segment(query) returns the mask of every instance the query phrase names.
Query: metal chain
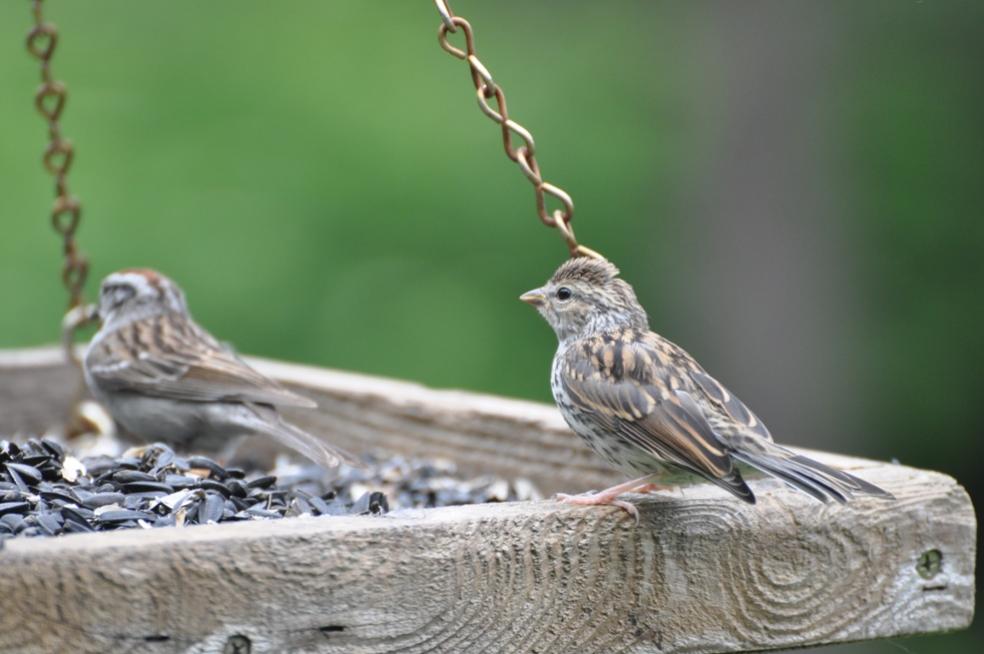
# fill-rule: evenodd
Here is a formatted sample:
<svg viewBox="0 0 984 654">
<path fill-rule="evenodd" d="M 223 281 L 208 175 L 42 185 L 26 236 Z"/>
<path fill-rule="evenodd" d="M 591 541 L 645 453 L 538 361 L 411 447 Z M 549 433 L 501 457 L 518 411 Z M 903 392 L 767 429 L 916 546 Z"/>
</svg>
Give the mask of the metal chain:
<svg viewBox="0 0 984 654">
<path fill-rule="evenodd" d="M 572 257 L 585 256 L 604 259 L 599 253 L 577 242 L 571 223 L 574 207 L 570 195 L 562 189 L 544 181 L 535 154 L 535 144 L 532 134 L 524 127 L 509 117 L 504 91 L 494 80 L 488 69 L 479 59 L 475 50 L 473 29 L 467 20 L 453 14 L 446 0 L 434 0 L 442 21 L 438 33 L 438 40 L 441 47 L 451 55 L 466 62 L 469 66 L 471 76 L 481 111 L 500 126 L 506 155 L 517 164 L 524 175 L 534 187 L 538 215 L 545 225 L 558 229 L 568 248 Z M 465 41 L 464 50 L 449 43 L 449 33 L 457 33 L 459 29 L 464 33 Z M 548 195 L 560 202 L 563 207 L 550 212 L 547 208 Z M 522 139 L 522 145 L 515 147 L 513 141 L 515 135 Z"/>
<path fill-rule="evenodd" d="M 69 310 L 82 304 L 82 294 L 88 271 L 88 261 L 78 250 L 75 237 L 81 218 L 81 202 L 70 194 L 67 182 L 67 176 L 73 160 L 74 152 L 71 141 L 63 137 L 60 130 L 59 119 L 67 101 L 67 90 L 62 82 L 54 80 L 50 68 L 50 61 L 57 45 L 58 32 L 54 24 L 44 22 L 42 11 L 43 0 L 33 0 L 34 27 L 29 31 L 26 44 L 28 50 L 41 64 L 41 84 L 35 94 L 35 107 L 47 123 L 49 134 L 49 143 L 43 154 L 43 164 L 55 180 L 55 198 L 51 212 L 51 220 L 54 230 L 62 237 L 64 258 L 62 281 L 69 295 Z"/>
<path fill-rule="evenodd" d="M 89 268 L 88 260 L 78 249 L 75 237 L 81 218 L 81 202 L 69 192 L 67 177 L 75 154 L 71 141 L 61 135 L 59 120 L 67 100 L 67 89 L 62 82 L 54 80 L 50 68 L 50 61 L 57 45 L 58 33 L 54 24 L 44 22 L 42 11 L 43 0 L 33 0 L 34 25 L 27 35 L 27 49 L 41 64 L 41 84 L 35 94 L 35 107 L 48 125 L 49 143 L 44 152 L 42 163 L 55 180 L 55 197 L 51 212 L 51 222 L 55 231 L 62 237 L 64 262 L 61 275 L 63 284 L 69 295 L 68 310 L 62 325 L 63 346 L 68 360 L 79 365 L 74 349 L 74 333 L 85 324 L 95 321 L 96 315 L 93 307 L 84 305 L 82 295 Z"/>
</svg>

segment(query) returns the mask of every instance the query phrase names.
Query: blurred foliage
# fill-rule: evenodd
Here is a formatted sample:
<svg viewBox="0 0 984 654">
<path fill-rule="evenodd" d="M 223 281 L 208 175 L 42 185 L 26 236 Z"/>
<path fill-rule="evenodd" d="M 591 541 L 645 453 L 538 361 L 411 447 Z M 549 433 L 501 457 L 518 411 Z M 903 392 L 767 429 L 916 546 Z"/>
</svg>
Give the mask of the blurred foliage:
<svg viewBox="0 0 984 654">
<path fill-rule="evenodd" d="M 429 0 L 358 2 L 73 2 L 50 0 L 45 10 L 62 32 L 52 68 L 71 93 L 62 124 L 78 148 L 70 186 L 85 204 L 80 243 L 93 262 L 90 297 L 102 276 L 124 266 L 158 267 L 184 286 L 197 319 L 244 352 L 546 401 L 553 335 L 515 296 L 545 279 L 566 254 L 558 237 L 537 223 L 531 188 L 502 154 L 498 130 L 478 112 L 464 66 L 436 46 L 437 18 Z M 979 336 L 984 319 L 984 183 L 984 79 L 984 3 L 831 3 L 843 53 L 838 97 L 824 106 L 846 153 L 852 184 L 843 190 L 844 215 L 830 216 L 851 239 L 857 259 L 826 263 L 851 270 L 852 293 L 859 297 L 851 373 L 865 379 L 862 452 L 946 470 L 980 491 L 983 421 L 978 411 L 984 353 Z M 573 193 L 580 239 L 618 262 L 649 308 L 653 326 L 672 324 L 679 334 L 700 319 L 671 300 L 686 292 L 687 274 L 659 268 L 691 256 L 673 240 L 686 216 L 674 212 L 681 188 L 700 188 L 688 151 L 706 129 L 687 96 L 690 80 L 710 73 L 689 65 L 695 23 L 720 4 L 699 2 L 700 12 L 660 2 L 458 2 L 455 6 L 476 25 L 479 51 L 509 95 L 510 111 L 535 134 L 544 176 Z M 47 135 L 31 104 L 39 71 L 23 49 L 30 13 L 26 1 L 0 2 L 0 347 L 19 347 L 56 341 L 64 298 L 58 279 L 58 243 L 46 220 L 52 186 L 39 161 Z M 907 641 L 905 652 L 980 652 L 980 632 Z M 851 651 L 897 652 L 893 643 L 867 643 Z"/>
</svg>

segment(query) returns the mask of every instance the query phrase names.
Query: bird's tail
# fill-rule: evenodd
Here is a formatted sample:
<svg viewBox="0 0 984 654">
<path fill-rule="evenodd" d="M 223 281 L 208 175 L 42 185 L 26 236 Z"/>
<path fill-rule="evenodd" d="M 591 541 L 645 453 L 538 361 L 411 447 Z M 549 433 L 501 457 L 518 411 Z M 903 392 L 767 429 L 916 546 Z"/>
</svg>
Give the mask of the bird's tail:
<svg viewBox="0 0 984 654">
<path fill-rule="evenodd" d="M 796 454 L 779 446 L 771 444 L 767 449 L 755 452 L 743 451 L 732 451 L 732 456 L 741 462 L 777 478 L 825 503 L 832 499 L 840 503 L 845 503 L 856 495 L 865 495 L 887 499 L 895 499 L 892 494 L 851 474 L 836 469 L 804 456 Z"/>
<path fill-rule="evenodd" d="M 310 433 L 284 420 L 277 411 L 270 407 L 250 403 L 250 408 L 260 417 L 266 427 L 265 431 L 282 443 L 317 464 L 325 468 L 334 468 L 343 463 L 355 467 L 359 467 L 363 465 L 358 458 L 344 450 L 326 442 L 321 438 Z"/>
</svg>

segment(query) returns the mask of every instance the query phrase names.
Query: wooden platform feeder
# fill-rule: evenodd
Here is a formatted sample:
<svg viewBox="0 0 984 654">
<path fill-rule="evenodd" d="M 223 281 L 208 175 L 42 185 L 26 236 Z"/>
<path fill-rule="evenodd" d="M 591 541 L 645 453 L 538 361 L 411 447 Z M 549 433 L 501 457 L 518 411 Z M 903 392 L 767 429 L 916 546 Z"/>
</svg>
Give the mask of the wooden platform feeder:
<svg viewBox="0 0 984 654">
<path fill-rule="evenodd" d="M 976 523 L 969 496 L 954 479 L 939 473 L 810 451 L 811 456 L 861 475 L 897 495 L 898 502 L 859 501 L 848 506 L 822 505 L 771 480 L 752 481 L 759 503 L 750 507 L 705 484 L 637 500 L 643 519 L 639 526 L 613 508 L 570 508 L 553 502 L 495 504 L 398 512 L 382 517 L 332 517 L 9 540 L 0 551 L 0 651 L 35 652 L 552 652 L 728 652 L 785 648 L 960 629 L 969 626 L 973 614 Z M 316 368 L 252 359 L 257 368 L 319 401 L 320 411 L 293 413 L 294 421 L 356 452 L 370 445 L 405 454 L 450 457 L 466 472 L 531 477 L 547 492 L 588 490 L 619 480 L 568 431 L 554 407 L 470 393 L 430 390 L 419 385 Z M 0 433 L 37 432 L 61 419 L 76 387 L 57 349 L 0 351 Z"/>
</svg>

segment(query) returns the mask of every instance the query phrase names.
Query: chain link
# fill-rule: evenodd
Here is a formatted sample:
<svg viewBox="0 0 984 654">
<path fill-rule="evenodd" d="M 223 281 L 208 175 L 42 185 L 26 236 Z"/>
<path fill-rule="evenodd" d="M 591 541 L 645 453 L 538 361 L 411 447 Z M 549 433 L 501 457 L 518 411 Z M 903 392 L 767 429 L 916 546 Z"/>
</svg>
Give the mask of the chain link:
<svg viewBox="0 0 984 654">
<path fill-rule="evenodd" d="M 540 219 L 545 225 L 558 229 L 572 257 L 585 256 L 604 259 L 599 253 L 577 242 L 571 224 L 574 208 L 573 202 L 569 194 L 559 187 L 544 181 L 536 157 L 535 143 L 532 134 L 524 127 L 509 117 L 505 95 L 502 87 L 496 84 L 490 72 L 476 54 L 473 29 L 467 20 L 453 14 L 446 0 L 434 0 L 442 21 L 438 31 L 438 42 L 446 52 L 468 64 L 479 107 L 484 114 L 500 126 L 506 156 L 518 165 L 521 171 L 534 187 L 537 211 Z M 456 33 L 460 30 L 464 34 L 464 49 L 456 47 L 450 43 L 449 34 Z M 547 209 L 548 197 L 560 203 L 561 208 L 552 210 Z"/>
<path fill-rule="evenodd" d="M 26 44 L 28 52 L 41 63 L 41 83 L 35 94 L 34 106 L 48 125 L 49 141 L 42 158 L 45 169 L 53 176 L 55 196 L 50 218 L 53 229 L 62 237 L 64 261 L 61 274 L 62 282 L 69 295 L 68 310 L 62 325 L 62 337 L 66 358 L 76 365 L 80 364 L 74 348 L 75 332 L 83 326 L 98 319 L 93 307 L 84 305 L 82 296 L 89 268 L 88 260 L 78 249 L 75 236 L 81 221 L 81 202 L 70 193 L 67 180 L 74 156 L 74 150 L 71 141 L 61 135 L 59 121 L 67 100 L 67 90 L 64 84 L 54 79 L 49 65 L 59 40 L 56 25 L 44 21 L 42 10 L 43 0 L 33 0 L 34 27 L 28 33 Z"/>
<path fill-rule="evenodd" d="M 33 0 L 34 27 L 28 33 L 26 44 L 28 50 L 41 64 L 41 83 L 35 94 L 34 106 L 48 125 L 49 141 L 43 155 L 43 163 L 47 171 L 54 177 L 55 197 L 51 212 L 51 222 L 54 229 L 62 238 L 64 262 L 62 269 L 62 281 L 69 295 L 68 308 L 72 309 L 82 304 L 82 295 L 88 272 L 88 260 L 78 250 L 75 237 L 81 218 L 81 202 L 69 192 L 67 179 L 74 155 L 72 142 L 62 136 L 59 121 L 67 100 L 67 90 L 63 83 L 54 80 L 49 65 L 58 43 L 58 33 L 55 25 L 44 21 L 42 10 L 43 0 Z"/>
</svg>

